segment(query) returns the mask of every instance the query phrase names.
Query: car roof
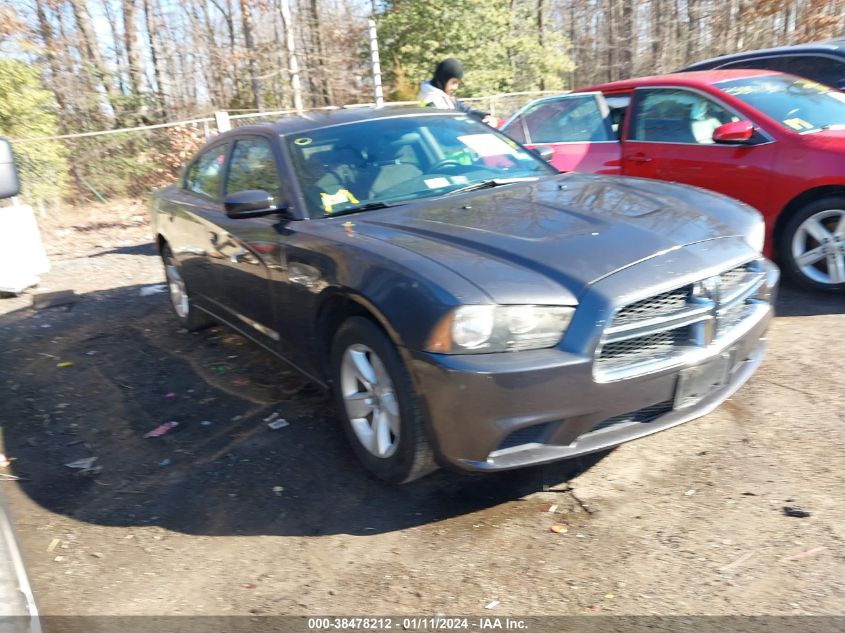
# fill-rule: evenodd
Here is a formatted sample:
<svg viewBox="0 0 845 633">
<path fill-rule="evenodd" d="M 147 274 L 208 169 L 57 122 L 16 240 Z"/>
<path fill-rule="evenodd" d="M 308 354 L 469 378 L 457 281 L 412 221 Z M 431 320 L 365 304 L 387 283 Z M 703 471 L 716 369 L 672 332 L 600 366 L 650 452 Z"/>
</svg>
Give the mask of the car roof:
<svg viewBox="0 0 845 633">
<path fill-rule="evenodd" d="M 578 88 L 574 92 L 600 91 L 605 92 L 625 91 L 640 87 L 669 84 L 694 87 L 713 84 L 728 80 L 777 74 L 783 74 L 776 71 L 764 70 L 736 69 L 738 70 L 717 70 L 685 72 L 643 77 L 599 84 L 590 87 Z"/>
<path fill-rule="evenodd" d="M 463 112 L 428 108 L 400 106 L 388 106 L 380 108 L 370 107 L 342 108 L 331 110 L 306 112 L 300 115 L 295 115 L 270 122 L 240 127 L 225 133 L 226 136 L 253 131 L 272 131 L 280 135 L 298 134 L 338 125 L 344 124 L 409 116 L 465 116 Z"/>
<path fill-rule="evenodd" d="M 845 35 L 826 41 L 762 49 L 728 54 L 697 62 L 686 67 L 678 72 L 682 72 L 713 67 L 729 62 L 761 57 L 780 56 L 792 54 L 825 53 L 845 56 Z"/>
</svg>

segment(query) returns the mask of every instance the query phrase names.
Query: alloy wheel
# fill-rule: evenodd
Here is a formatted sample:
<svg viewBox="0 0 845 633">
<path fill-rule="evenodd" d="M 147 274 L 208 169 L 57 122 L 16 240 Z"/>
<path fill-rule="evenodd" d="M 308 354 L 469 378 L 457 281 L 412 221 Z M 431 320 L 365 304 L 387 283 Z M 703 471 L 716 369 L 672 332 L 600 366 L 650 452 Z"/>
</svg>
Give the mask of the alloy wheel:
<svg viewBox="0 0 845 633">
<path fill-rule="evenodd" d="M 340 385 L 346 411 L 352 428 L 359 442 L 373 455 L 380 458 L 387 458 L 394 454 L 398 447 L 401 417 L 393 383 L 382 361 L 372 349 L 362 344 L 355 344 L 348 347 L 343 355 L 340 371 Z"/>
<path fill-rule="evenodd" d="M 818 212 L 810 216 L 799 225 L 792 239 L 791 249 L 792 257 L 801 273 L 806 277 L 818 283 L 830 285 L 845 283 L 845 209 L 826 209 Z"/>
<path fill-rule="evenodd" d="M 174 309 L 176 313 L 180 318 L 184 319 L 188 317 L 190 306 L 186 286 L 176 266 L 169 257 L 165 267 L 165 272 L 168 285 L 170 298 Z"/>
</svg>

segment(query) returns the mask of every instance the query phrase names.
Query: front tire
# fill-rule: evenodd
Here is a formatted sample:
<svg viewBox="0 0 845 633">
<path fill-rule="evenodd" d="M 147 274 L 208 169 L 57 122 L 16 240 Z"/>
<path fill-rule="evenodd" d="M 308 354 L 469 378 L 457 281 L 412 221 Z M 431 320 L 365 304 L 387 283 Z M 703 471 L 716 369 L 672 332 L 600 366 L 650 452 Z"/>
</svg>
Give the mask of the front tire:
<svg viewBox="0 0 845 633">
<path fill-rule="evenodd" d="M 811 203 L 802 208 L 790 218 L 784 228 L 778 246 L 782 267 L 786 275 L 797 284 L 807 289 L 833 292 L 845 290 L 845 196 L 831 196 Z"/>
<path fill-rule="evenodd" d="M 214 324 L 213 318 L 193 305 L 188 288 L 182 276 L 178 265 L 169 246 L 164 243 L 161 252 L 171 305 L 181 324 L 189 331 L 195 331 L 206 328 Z"/>
<path fill-rule="evenodd" d="M 406 483 L 422 477 L 436 469 L 433 453 L 425 429 L 423 409 L 404 364 L 392 343 L 380 328 L 366 318 L 352 317 L 343 323 L 335 335 L 331 355 L 332 386 L 345 433 L 357 457 L 368 471 L 377 477 L 391 483 Z"/>
</svg>

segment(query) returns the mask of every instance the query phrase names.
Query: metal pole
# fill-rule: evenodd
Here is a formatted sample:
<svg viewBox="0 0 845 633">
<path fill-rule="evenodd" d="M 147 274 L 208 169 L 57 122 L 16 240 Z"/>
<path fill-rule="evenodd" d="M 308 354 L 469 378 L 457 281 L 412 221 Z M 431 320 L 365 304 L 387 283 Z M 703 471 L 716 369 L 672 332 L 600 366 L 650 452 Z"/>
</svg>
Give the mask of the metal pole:
<svg viewBox="0 0 845 633">
<path fill-rule="evenodd" d="M 293 101 L 294 107 L 297 112 L 303 112 L 303 107 L 302 92 L 298 59 L 295 51 L 294 34 L 291 11 L 290 10 L 289 0 L 281 0 L 281 12 L 285 30 L 285 36 L 287 47 L 293 95 Z"/>
<path fill-rule="evenodd" d="M 375 20 L 368 19 L 369 29 L 370 44 L 372 63 L 372 68 L 375 97 L 375 104 L 377 108 L 383 107 L 384 104 L 379 55 L 377 32 Z"/>
</svg>

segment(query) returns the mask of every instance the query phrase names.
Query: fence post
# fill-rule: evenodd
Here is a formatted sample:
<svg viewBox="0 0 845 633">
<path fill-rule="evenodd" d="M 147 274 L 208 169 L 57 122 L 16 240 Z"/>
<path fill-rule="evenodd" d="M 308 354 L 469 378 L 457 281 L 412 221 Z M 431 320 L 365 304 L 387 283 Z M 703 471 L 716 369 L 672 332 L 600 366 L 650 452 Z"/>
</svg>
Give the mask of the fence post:
<svg viewBox="0 0 845 633">
<path fill-rule="evenodd" d="M 228 112 L 226 111 L 216 111 L 214 114 L 215 122 L 218 132 L 225 132 L 231 130 L 231 125 Z"/>
<path fill-rule="evenodd" d="M 374 19 L 368 19 L 372 67 L 375 97 L 375 106 L 378 108 L 383 107 L 384 103 L 383 94 L 380 65 L 379 51 L 377 35 L 376 23 Z"/>
</svg>

